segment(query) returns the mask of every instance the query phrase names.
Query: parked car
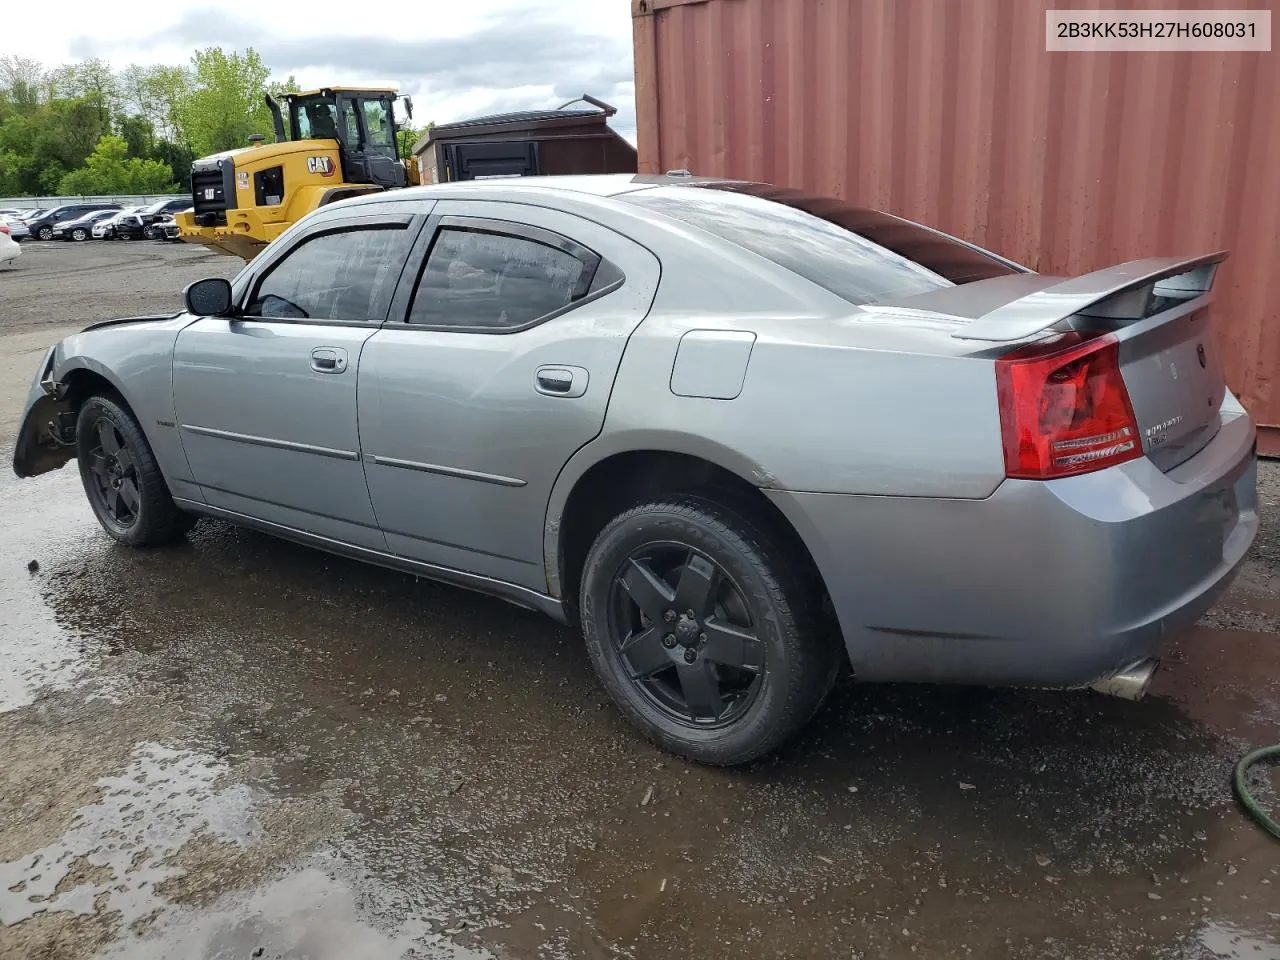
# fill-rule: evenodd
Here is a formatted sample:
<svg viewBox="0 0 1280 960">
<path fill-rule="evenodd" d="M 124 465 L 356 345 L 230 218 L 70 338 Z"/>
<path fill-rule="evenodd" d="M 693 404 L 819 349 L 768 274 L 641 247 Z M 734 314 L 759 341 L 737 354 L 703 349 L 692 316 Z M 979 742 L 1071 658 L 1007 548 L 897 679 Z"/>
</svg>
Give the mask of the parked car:
<svg viewBox="0 0 1280 960">
<path fill-rule="evenodd" d="M 46 208 L 29 208 L 19 211 L 19 218 L 26 223 L 41 216 L 46 212 Z"/>
<path fill-rule="evenodd" d="M 161 239 L 181 242 L 181 233 L 180 228 L 172 214 L 164 219 L 157 222 L 153 225 L 153 229 L 156 239 Z M 192 209 L 189 205 L 186 210 Z"/>
<path fill-rule="evenodd" d="M 53 240 L 55 227 L 60 223 L 76 219 L 93 212 L 103 210 L 119 211 L 120 204 L 93 202 L 86 202 L 66 205 L 53 208 L 33 219 L 27 221 L 27 225 L 32 235 L 41 240 Z"/>
<path fill-rule="evenodd" d="M 135 547 L 176 539 L 204 514 L 334 552 L 497 595 L 579 626 L 593 667 L 626 716 L 660 745 L 697 761 L 733 765 L 769 753 L 814 716 L 846 657 L 857 679 L 1084 688 L 1133 697 L 1143 694 L 1170 633 L 1196 621 L 1235 574 L 1258 530 L 1254 424 L 1225 384 L 1211 330 L 1211 287 L 1224 254 L 1134 261 L 1069 279 L 1040 275 L 995 254 L 898 217 L 764 185 L 694 178 L 607 176 L 457 182 L 362 196 L 319 208 L 272 241 L 234 280 L 204 279 L 185 288 L 185 312 L 98 323 L 50 348 L 35 372 L 13 456 L 16 474 L 31 477 L 76 459 L 89 503 L 109 537 Z"/>
<path fill-rule="evenodd" d="M 91 231 L 94 225 L 104 220 L 115 216 L 116 210 L 98 210 L 86 214 L 76 219 L 57 223 L 53 229 L 53 239 L 76 241 L 85 241 L 91 238 Z"/>
<path fill-rule="evenodd" d="M 11 236 L 10 228 L 6 222 L 0 222 L 0 264 L 9 264 L 18 259 L 22 253 L 21 247 Z"/>
<path fill-rule="evenodd" d="M 142 208 L 138 208 L 125 216 L 120 217 L 116 225 L 116 235 L 119 239 L 132 240 L 139 240 L 150 237 L 150 230 L 151 224 L 147 216 L 142 213 Z"/>
<path fill-rule="evenodd" d="M 181 196 L 174 198 L 155 202 L 142 208 L 139 213 L 143 223 L 143 236 L 147 239 L 157 239 L 157 232 L 154 227 L 161 221 L 172 216 L 178 212 L 192 208 L 191 196 Z"/>
<path fill-rule="evenodd" d="M 30 238 L 30 232 L 25 223 L 19 218 L 12 216 L 0 215 L 0 224 L 7 226 L 10 237 L 15 241 L 19 242 Z"/>
<path fill-rule="evenodd" d="M 127 227 L 123 235 L 118 229 L 119 225 L 131 219 L 138 222 L 138 236 L 141 236 L 141 225 L 137 214 L 142 206 L 129 206 L 122 209 L 114 215 L 104 219 L 95 224 L 91 232 L 94 239 L 133 239 L 134 237 L 128 235 L 129 231 Z"/>
</svg>

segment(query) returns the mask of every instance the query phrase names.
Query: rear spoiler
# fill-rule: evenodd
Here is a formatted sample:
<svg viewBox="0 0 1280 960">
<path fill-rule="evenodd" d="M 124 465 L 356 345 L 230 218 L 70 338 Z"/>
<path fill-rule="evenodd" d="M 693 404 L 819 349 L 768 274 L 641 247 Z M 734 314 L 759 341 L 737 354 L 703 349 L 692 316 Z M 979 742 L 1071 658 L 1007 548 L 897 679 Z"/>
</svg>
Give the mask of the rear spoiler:
<svg viewBox="0 0 1280 960">
<path fill-rule="evenodd" d="M 1211 289 L 1218 266 L 1229 254 L 1227 250 L 1189 259 L 1155 258 L 1130 261 L 1059 282 L 1001 306 L 981 316 L 951 334 L 952 338 L 998 342 L 1019 340 L 1040 332 L 1074 315 L 1085 313 L 1116 319 L 1140 319 L 1146 316 L 1151 296 L 1171 296 L 1187 299 L 1207 293 Z"/>
</svg>

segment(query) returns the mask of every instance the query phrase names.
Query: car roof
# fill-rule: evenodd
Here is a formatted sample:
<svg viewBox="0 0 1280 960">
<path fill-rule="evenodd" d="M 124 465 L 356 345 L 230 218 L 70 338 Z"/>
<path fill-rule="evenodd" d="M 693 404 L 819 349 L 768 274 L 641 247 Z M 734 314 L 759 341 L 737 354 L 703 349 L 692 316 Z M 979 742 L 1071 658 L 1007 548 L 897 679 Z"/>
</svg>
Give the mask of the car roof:
<svg viewBox="0 0 1280 960">
<path fill-rule="evenodd" d="M 419 198 L 428 199 L 500 189 L 504 192 L 544 194 L 548 191 L 582 194 L 599 197 L 611 197 L 650 187 L 695 182 L 722 182 L 722 178 L 634 174 L 590 174 L 496 177 L 477 180 L 447 182 L 406 188 L 359 198 L 371 203 Z"/>
</svg>

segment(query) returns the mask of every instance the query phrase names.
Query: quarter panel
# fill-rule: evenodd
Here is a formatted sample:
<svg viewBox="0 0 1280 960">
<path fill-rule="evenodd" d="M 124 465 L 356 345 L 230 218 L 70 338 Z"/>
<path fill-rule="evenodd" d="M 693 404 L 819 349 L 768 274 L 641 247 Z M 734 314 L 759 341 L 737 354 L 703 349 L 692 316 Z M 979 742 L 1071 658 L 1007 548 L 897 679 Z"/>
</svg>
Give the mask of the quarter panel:
<svg viewBox="0 0 1280 960">
<path fill-rule="evenodd" d="M 656 425 L 677 425 L 688 436 L 706 438 L 706 460 L 718 449 L 731 449 L 754 467 L 760 486 L 803 491 L 904 496 L 979 498 L 988 496 L 1005 478 L 993 362 L 981 357 L 941 356 L 861 348 L 843 318 L 688 316 L 669 304 L 663 312 L 653 312 L 631 339 L 619 373 L 605 428 L 606 432 Z M 675 395 L 668 386 L 679 342 L 691 328 L 753 331 L 756 337 L 740 394 L 732 401 Z M 739 346 L 728 341 L 726 361 Z"/>
</svg>

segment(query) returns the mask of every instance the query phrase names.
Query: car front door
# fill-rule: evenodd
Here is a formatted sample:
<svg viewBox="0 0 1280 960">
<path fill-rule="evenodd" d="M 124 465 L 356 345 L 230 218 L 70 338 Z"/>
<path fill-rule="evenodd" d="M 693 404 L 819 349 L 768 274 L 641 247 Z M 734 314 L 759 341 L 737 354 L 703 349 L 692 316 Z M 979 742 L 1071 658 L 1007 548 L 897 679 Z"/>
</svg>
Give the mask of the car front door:
<svg viewBox="0 0 1280 960">
<path fill-rule="evenodd" d="M 393 554 L 545 592 L 547 583 L 542 560 L 543 524 L 550 491 L 558 472 L 577 449 L 598 434 L 627 338 L 648 312 L 660 277 L 658 260 L 643 247 L 604 226 L 564 212 L 512 202 L 439 201 L 411 259 L 417 279 L 402 281 L 388 324 L 367 342 L 360 369 L 359 416 L 367 480 L 376 513 Z"/>
<path fill-rule="evenodd" d="M 207 503 L 233 513 L 361 547 L 384 550 L 386 543 L 376 525 L 365 482 L 356 414 L 356 384 L 362 349 L 386 316 L 394 289 L 416 233 L 425 218 L 406 214 L 344 218 L 323 223 L 295 238 L 267 261 L 246 286 L 243 301 L 234 317 L 204 317 L 183 329 L 176 342 L 173 361 L 173 387 L 178 429 L 193 475 Z"/>
</svg>

